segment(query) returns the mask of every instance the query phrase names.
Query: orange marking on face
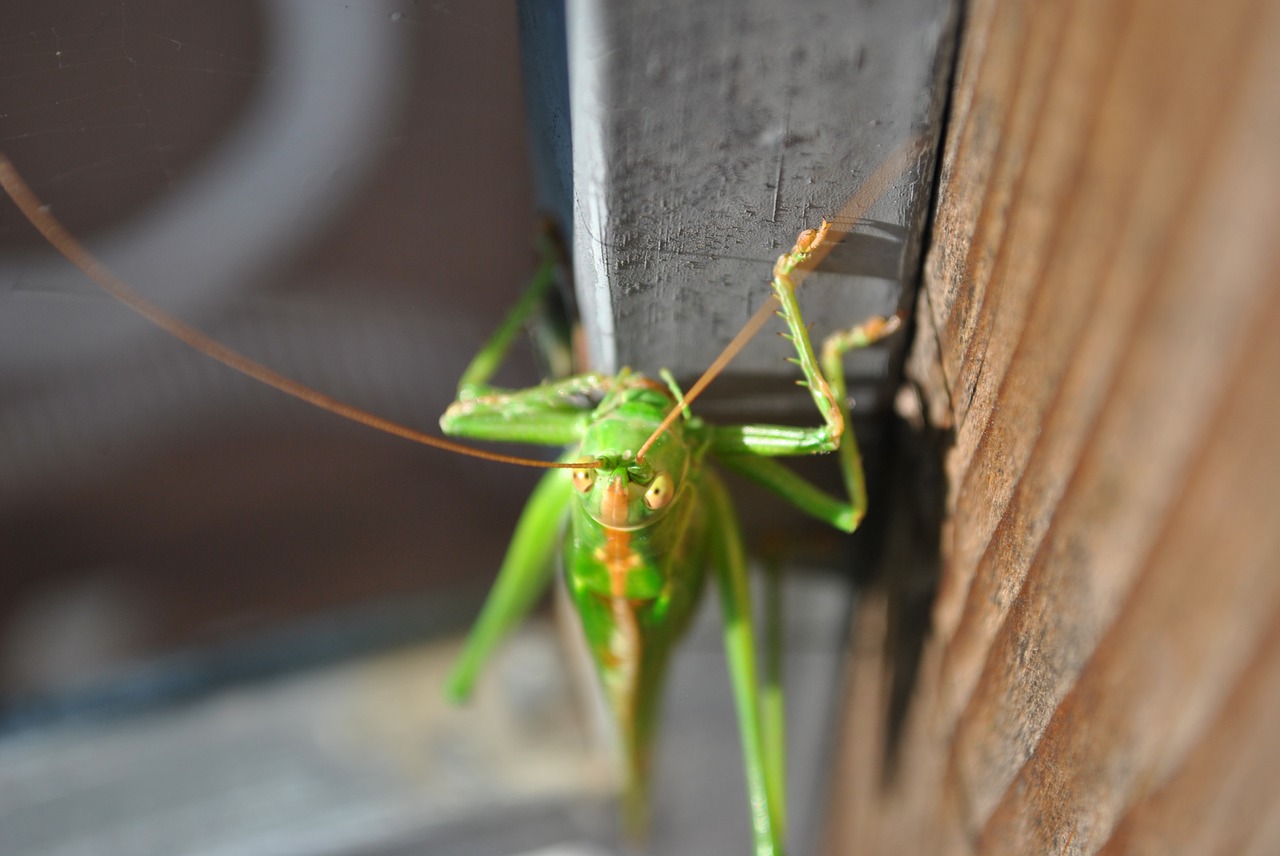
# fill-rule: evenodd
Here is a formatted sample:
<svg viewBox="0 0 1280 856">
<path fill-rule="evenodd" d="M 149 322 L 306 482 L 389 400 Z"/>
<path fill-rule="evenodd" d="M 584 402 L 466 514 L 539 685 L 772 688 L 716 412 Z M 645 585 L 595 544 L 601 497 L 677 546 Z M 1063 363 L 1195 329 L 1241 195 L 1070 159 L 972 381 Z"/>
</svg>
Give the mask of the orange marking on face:
<svg viewBox="0 0 1280 856">
<path fill-rule="evenodd" d="M 613 478 L 606 484 L 604 494 L 601 500 L 600 513 L 601 522 L 607 527 L 622 527 L 628 525 L 629 519 L 629 495 L 627 481 L 625 477 L 618 476 Z"/>
<path fill-rule="evenodd" d="M 616 477 L 606 485 L 601 504 L 601 521 L 605 526 L 605 542 L 595 556 L 604 566 L 610 578 L 610 600 L 616 629 L 609 651 L 611 663 L 618 671 L 615 693 L 616 708 L 624 731 L 633 727 L 634 704 L 642 646 L 639 627 L 633 606 L 626 596 L 627 580 L 630 571 L 643 565 L 642 559 L 631 549 L 631 530 L 619 528 L 628 525 L 630 516 L 628 484 L 625 477 Z"/>
</svg>

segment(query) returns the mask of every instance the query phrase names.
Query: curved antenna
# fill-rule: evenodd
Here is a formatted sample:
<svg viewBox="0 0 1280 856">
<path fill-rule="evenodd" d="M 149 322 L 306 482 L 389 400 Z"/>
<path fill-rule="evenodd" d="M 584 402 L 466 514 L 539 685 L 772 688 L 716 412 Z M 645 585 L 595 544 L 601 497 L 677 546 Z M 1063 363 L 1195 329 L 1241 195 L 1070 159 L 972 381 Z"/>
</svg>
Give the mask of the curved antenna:
<svg viewBox="0 0 1280 856">
<path fill-rule="evenodd" d="M 864 181 L 831 221 L 824 221 L 825 237 L 812 251 L 802 267 L 797 267 L 792 277 L 797 288 L 810 270 L 818 265 L 855 225 L 857 221 L 889 188 L 915 158 L 922 141 L 918 136 L 902 142 L 885 161 Z M 757 333 L 764 324 L 780 307 L 777 296 L 771 294 L 673 408 L 641 447 L 635 458 L 640 463 L 652 445 Z"/>
<path fill-rule="evenodd" d="M 220 343 L 148 300 L 108 270 L 59 223 L 28 186 L 5 154 L 0 151 L 0 184 L 22 212 L 49 243 L 107 293 L 150 322 L 194 349 L 238 372 L 312 405 L 350 420 L 417 443 L 459 454 L 496 462 L 546 469 L 559 468 L 587 469 L 600 466 L 599 462 L 564 462 L 530 459 L 477 449 L 410 428 L 340 401 L 281 374 Z"/>
</svg>

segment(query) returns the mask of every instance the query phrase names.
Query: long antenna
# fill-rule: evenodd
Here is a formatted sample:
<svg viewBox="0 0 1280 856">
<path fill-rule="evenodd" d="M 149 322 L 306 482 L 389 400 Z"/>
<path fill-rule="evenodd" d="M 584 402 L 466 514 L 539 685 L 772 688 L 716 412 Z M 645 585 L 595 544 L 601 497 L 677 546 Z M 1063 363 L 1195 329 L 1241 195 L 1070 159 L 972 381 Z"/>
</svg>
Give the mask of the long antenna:
<svg viewBox="0 0 1280 856">
<path fill-rule="evenodd" d="M 539 468 L 592 468 L 600 464 L 594 462 L 552 462 L 518 457 L 477 449 L 415 430 L 340 401 L 289 378 L 233 350 L 172 315 L 140 294 L 108 270 L 60 224 L 27 185 L 7 156 L 0 151 L 0 184 L 22 212 L 51 245 L 106 292 L 158 327 L 198 351 L 243 374 L 296 398 L 345 418 L 414 442 L 451 452 L 496 462 Z"/>
<path fill-rule="evenodd" d="M 856 224 L 858 220 L 889 188 L 915 158 L 921 141 L 918 137 L 913 137 L 900 144 L 886 160 L 861 185 L 827 225 L 826 236 L 812 251 L 802 268 L 797 268 L 792 278 L 797 287 L 812 268 L 816 267 Z M 771 294 L 667 415 L 637 453 L 636 460 L 641 462 L 650 447 L 688 407 L 756 334 L 780 306 L 776 295 Z"/>
</svg>

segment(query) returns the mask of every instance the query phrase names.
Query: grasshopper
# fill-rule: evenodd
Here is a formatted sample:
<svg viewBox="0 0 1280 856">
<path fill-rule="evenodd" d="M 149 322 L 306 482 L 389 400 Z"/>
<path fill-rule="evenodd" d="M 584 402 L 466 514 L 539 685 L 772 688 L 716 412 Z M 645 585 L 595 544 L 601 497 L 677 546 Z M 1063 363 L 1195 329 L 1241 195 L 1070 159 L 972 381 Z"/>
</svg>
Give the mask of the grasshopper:
<svg viewBox="0 0 1280 856">
<path fill-rule="evenodd" d="M 156 306 L 110 274 L 44 210 L 5 157 L 0 154 L 0 183 L 37 228 L 95 282 L 149 320 L 216 360 L 318 406 L 426 445 L 502 462 L 547 467 L 517 524 L 498 577 L 445 688 L 451 699 L 464 700 L 497 643 L 532 607 L 552 579 L 554 554 L 560 549 L 565 581 L 617 726 L 627 773 L 623 816 L 634 831 L 647 821 L 650 751 L 668 658 L 696 610 L 709 575 L 714 579 L 723 614 L 723 634 L 739 727 L 756 856 L 782 854 L 785 840 L 786 798 L 782 705 L 773 675 L 763 682 L 758 671 L 743 539 L 728 495 L 710 462 L 755 481 L 804 512 L 845 532 L 855 531 L 868 506 L 862 463 L 847 411 L 843 355 L 892 334 L 901 324 L 899 316 L 877 317 L 828 337 L 816 354 L 795 295 L 799 274 L 837 239 L 830 224 L 804 231 L 772 268 L 773 297 L 688 394 L 665 371 L 659 381 L 625 370 L 614 376 L 588 372 L 520 391 L 488 385 L 517 333 L 554 284 L 556 259 L 547 252 L 527 292 L 465 371 L 456 398 L 439 421 L 444 434 L 454 437 L 539 444 L 568 448 L 554 463 L 484 452 L 389 422 L 318 393 L 217 343 Z M 692 414 L 688 405 L 716 372 L 775 310 L 785 323 L 800 372 L 822 419 L 816 428 L 765 424 L 712 425 Z M 846 496 L 833 496 L 800 477 L 774 458 L 836 452 Z"/>
</svg>

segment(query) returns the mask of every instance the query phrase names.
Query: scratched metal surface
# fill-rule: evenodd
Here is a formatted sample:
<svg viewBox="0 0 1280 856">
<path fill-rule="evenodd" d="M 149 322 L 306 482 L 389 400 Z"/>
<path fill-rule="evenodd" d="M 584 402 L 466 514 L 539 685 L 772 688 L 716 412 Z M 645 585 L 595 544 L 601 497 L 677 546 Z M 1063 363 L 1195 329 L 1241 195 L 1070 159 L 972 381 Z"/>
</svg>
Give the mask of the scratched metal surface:
<svg viewBox="0 0 1280 856">
<path fill-rule="evenodd" d="M 873 204 L 859 212 L 856 233 L 802 289 L 802 301 L 816 337 L 869 316 L 909 307 L 927 209 L 933 150 L 938 134 L 957 5 L 953 0 L 781 3 L 762 0 L 676 4 L 642 0 L 569 0 L 568 44 L 573 131 L 575 272 L 593 359 L 607 371 L 624 364 L 649 372 L 665 366 L 684 382 L 696 377 L 769 294 L 766 283 L 773 260 L 790 246 L 797 233 L 840 211 L 865 180 L 904 146 L 919 141 L 922 147 Z M 711 390 L 732 399 L 733 410 L 792 410 L 807 406 L 793 391 L 785 341 L 761 335 Z M 849 359 L 851 392 L 865 411 L 881 407 L 900 338 Z"/>
</svg>

